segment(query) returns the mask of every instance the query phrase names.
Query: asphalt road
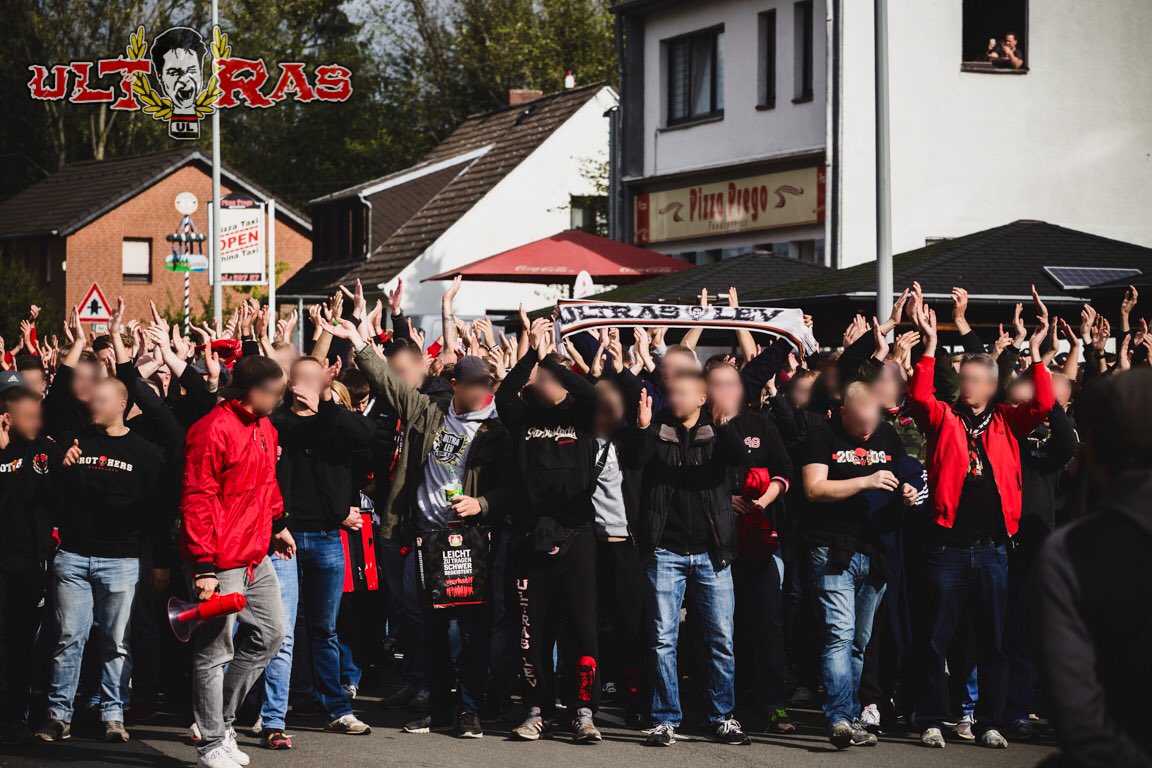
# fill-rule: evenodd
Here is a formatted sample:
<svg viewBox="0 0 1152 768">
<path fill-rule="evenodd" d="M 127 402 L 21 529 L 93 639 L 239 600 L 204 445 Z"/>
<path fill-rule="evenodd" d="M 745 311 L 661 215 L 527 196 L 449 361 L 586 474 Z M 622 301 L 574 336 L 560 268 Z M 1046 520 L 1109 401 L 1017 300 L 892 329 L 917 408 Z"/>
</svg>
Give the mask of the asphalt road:
<svg viewBox="0 0 1152 768">
<path fill-rule="evenodd" d="M 581 768 L 708 768 L 784 766 L 795 768 L 814 766 L 848 766 L 852 768 L 977 767 L 1015 768 L 1035 765 L 1055 750 L 1048 735 L 1030 743 L 1014 743 L 1005 751 L 987 750 L 966 742 L 951 741 L 943 751 L 919 747 L 911 735 L 885 735 L 878 746 L 837 752 L 826 740 L 818 712 L 794 712 L 801 731 L 788 737 L 757 735 L 758 719 L 751 716 L 743 723 L 754 734 L 752 746 L 735 747 L 716 744 L 687 732 L 670 748 L 646 748 L 642 733 L 622 728 L 617 711 L 608 706 L 598 719 L 605 741 L 594 745 L 576 745 L 561 734 L 549 741 L 523 743 L 507 741 L 507 730 L 517 723 L 510 721 L 489 727 L 483 740 L 462 740 L 446 734 L 409 735 L 398 730 L 410 717 L 403 713 L 378 709 L 372 699 L 357 699 L 357 714 L 374 728 L 368 736 L 347 736 L 324 733 L 322 719 L 289 716 L 289 733 L 295 738 L 293 751 L 268 752 L 244 730 L 239 741 L 252 757 L 252 768 L 315 768 L 353 768 L 400 765 L 412 768 L 454 766 L 514 768 L 577 766 Z M 186 725 L 174 716 L 162 715 L 147 723 L 130 727 L 133 739 L 127 744 L 107 745 L 78 730 L 69 742 L 0 749 L 0 768 L 40 768 L 44 766 L 159 768 L 195 765 L 196 753 L 188 743 Z"/>
</svg>

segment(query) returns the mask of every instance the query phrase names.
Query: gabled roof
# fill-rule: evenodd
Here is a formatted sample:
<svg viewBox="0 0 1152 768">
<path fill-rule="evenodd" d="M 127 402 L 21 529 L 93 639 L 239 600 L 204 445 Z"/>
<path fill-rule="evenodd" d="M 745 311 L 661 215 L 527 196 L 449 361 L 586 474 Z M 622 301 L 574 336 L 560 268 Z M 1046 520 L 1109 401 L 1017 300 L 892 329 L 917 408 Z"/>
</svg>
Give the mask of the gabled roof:
<svg viewBox="0 0 1152 768">
<path fill-rule="evenodd" d="M 112 160 L 79 162 L 70 164 L 29 187 L 0 204 L 0 237 L 52 234 L 63 236 L 71 234 L 186 165 L 196 163 L 210 172 L 211 160 L 197 148 L 190 147 Z M 233 188 L 241 188 L 267 200 L 275 196 L 223 165 L 222 175 Z M 304 231 L 311 231 L 310 222 L 305 216 L 277 199 L 277 209 Z"/>
<path fill-rule="evenodd" d="M 926 295 L 948 295 L 954 285 L 964 287 L 972 298 L 998 301 L 1021 300 L 1030 297 L 1030 286 L 1035 284 L 1041 296 L 1074 302 L 1085 295 L 1079 291 L 1064 291 L 1043 268 L 1049 266 L 1134 268 L 1152 274 L 1152 249 L 1035 220 L 1019 220 L 1008 224 L 941 242 L 893 256 L 894 285 L 899 289 L 917 279 Z M 747 300 L 761 302 L 783 299 L 793 300 L 822 297 L 876 295 L 876 267 L 873 261 L 849 268 L 829 271 L 819 276 L 776 285 L 766 290 L 748 294 Z"/>
<path fill-rule="evenodd" d="M 470 117 L 414 167 L 312 201 L 314 208 L 354 196 L 371 196 L 373 188 L 382 186 L 389 205 L 373 205 L 373 240 L 369 258 L 339 269 L 316 261 L 302 269 L 281 288 L 282 295 L 321 296 L 332 292 L 339 283 L 360 279 L 370 291 L 393 278 L 418 257 L 605 86 L 598 83 L 549 95 L 526 103 Z M 410 200 L 417 198 L 432 186 L 445 182 L 398 226 L 386 225 L 387 238 L 377 240 L 375 220 L 379 209 L 388 207 L 396 196 L 417 190 L 407 182 L 388 188 L 389 182 L 403 181 L 407 177 L 426 180 Z M 420 171 L 435 167 L 436 171 L 420 177 Z"/>
<path fill-rule="evenodd" d="M 765 252 L 753 252 L 668 275 L 659 276 L 595 295 L 597 300 L 642 303 L 693 304 L 697 302 L 701 289 L 705 287 L 713 297 L 724 293 L 731 287 L 737 287 L 741 302 L 764 294 L 777 285 L 815 276 L 825 276 L 832 272 L 828 268 Z"/>
</svg>

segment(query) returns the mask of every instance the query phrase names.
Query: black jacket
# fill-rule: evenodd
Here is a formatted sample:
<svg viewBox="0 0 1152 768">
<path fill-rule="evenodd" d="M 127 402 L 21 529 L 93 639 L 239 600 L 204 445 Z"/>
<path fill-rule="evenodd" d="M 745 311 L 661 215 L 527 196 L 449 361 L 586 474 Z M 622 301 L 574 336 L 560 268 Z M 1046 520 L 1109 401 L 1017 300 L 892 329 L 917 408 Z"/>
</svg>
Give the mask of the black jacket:
<svg viewBox="0 0 1152 768">
<path fill-rule="evenodd" d="M 1040 675 L 1063 752 L 1061 765 L 1085 768 L 1152 768 L 1152 732 L 1146 721 L 1148 681 L 1152 678 L 1152 659 L 1147 652 L 1152 639 L 1152 592 L 1144 559 L 1152 546 L 1152 471 L 1131 469 L 1115 478 L 1110 489 L 1095 499 L 1094 515 L 1057 530 L 1045 542 L 1033 570 L 1031 586 L 1038 614 L 1030 624 L 1035 627 Z"/>
<path fill-rule="evenodd" d="M 509 373 L 496 393 L 497 412 L 512 437 L 517 465 L 523 479 L 524 499 L 512 511 L 512 527 L 521 532 L 533 531 L 542 516 L 553 518 L 561 527 L 574 528 L 591 525 L 595 515 L 592 497 L 595 486 L 595 467 L 597 444 L 594 429 L 596 406 L 596 389 L 582 377 L 550 359 L 540 361 L 535 351 L 530 349 Z M 523 398 L 520 393 L 537 363 L 554 376 L 570 394 L 564 401 L 554 406 L 541 405 L 528 391 Z"/>
<path fill-rule="evenodd" d="M 708 522 L 710 544 L 708 551 L 717 570 L 728 567 L 736 556 L 738 527 L 730 496 L 728 469 L 742 461 L 742 445 L 738 434 L 730 425 L 716 426 L 707 410 L 702 412 L 698 422 L 688 430 L 665 410 L 656 415 L 647 429 L 632 429 L 626 450 L 625 463 L 643 470 L 639 540 L 642 551 L 651 552 L 659 546 L 674 507 L 682 507 L 685 500 L 700 505 Z"/>
<path fill-rule="evenodd" d="M 284 501 L 284 512 L 290 529 L 296 531 L 336 531 L 349 512 L 349 502 L 353 488 L 352 459 L 354 452 L 368 446 L 375 435 L 375 427 L 363 414 L 351 412 L 333 401 L 321 401 L 317 416 L 303 417 L 292 412 L 286 405 L 273 415 L 272 422 L 278 431 L 281 454 L 277 462 L 277 478 Z M 305 483 L 309 490 L 308 498 L 303 499 L 292 492 Z"/>
</svg>

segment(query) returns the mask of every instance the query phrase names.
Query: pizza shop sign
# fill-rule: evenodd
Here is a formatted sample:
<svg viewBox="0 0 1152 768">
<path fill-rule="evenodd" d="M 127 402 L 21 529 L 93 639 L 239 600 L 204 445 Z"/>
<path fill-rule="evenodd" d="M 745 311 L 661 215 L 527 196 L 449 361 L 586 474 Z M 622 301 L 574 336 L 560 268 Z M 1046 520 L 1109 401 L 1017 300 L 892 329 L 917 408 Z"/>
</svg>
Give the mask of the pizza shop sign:
<svg viewBox="0 0 1152 768">
<path fill-rule="evenodd" d="M 267 108 L 288 99 L 301 102 L 345 102 L 353 92 L 350 70 L 338 64 L 317 65 L 310 75 L 304 62 L 279 63 L 279 73 L 274 79 L 263 59 L 234 58 L 228 36 L 215 26 L 209 45 L 195 28 L 171 27 L 149 41 L 142 26 L 132 33 L 123 55 L 115 58 L 50 65 L 31 64 L 28 85 L 31 98 L 46 101 L 66 101 L 76 104 L 107 104 L 111 110 L 140 110 L 157 121 L 167 123 L 172 139 L 197 139 L 200 134 L 199 122 L 216 110 L 242 106 Z"/>
<path fill-rule="evenodd" d="M 820 223 L 824 217 L 824 168 L 820 166 L 771 173 L 675 189 L 647 192 L 636 197 L 635 208 L 636 243 L 641 244 L 686 239 L 704 236 Z"/>
</svg>

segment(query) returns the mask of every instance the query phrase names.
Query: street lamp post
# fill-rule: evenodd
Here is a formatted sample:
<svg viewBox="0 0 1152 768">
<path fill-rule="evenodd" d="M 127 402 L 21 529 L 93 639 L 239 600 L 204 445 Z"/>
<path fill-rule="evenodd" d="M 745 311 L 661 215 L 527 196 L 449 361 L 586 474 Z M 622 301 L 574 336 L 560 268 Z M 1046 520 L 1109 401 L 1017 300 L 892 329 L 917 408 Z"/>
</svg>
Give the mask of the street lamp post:
<svg viewBox="0 0 1152 768">
<path fill-rule="evenodd" d="M 891 312 L 894 294 L 891 234 L 890 149 L 890 107 L 887 0 L 874 0 L 875 75 L 876 233 L 876 268 L 877 272 L 876 317 L 883 322 Z"/>
</svg>

